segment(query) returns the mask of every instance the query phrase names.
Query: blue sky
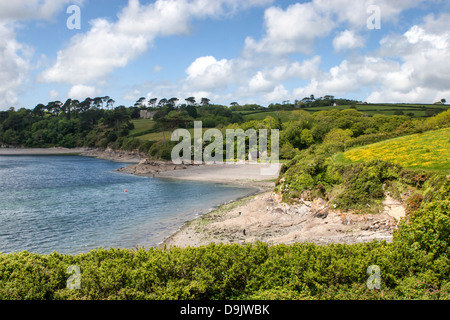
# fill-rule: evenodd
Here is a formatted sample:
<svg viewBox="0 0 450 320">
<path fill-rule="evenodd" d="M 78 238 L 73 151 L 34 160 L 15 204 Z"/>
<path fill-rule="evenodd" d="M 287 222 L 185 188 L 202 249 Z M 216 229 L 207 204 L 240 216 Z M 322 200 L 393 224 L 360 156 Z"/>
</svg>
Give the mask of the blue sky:
<svg viewBox="0 0 450 320">
<path fill-rule="evenodd" d="M 186 97 L 209 98 L 212 102 L 228 105 L 232 102 L 267 104 L 299 99 L 312 94 L 316 96 L 332 95 L 372 102 L 399 102 L 432 103 L 443 98 L 450 99 L 450 3 L 444 0 L 319 0 L 301 1 L 279 0 L 155 0 L 26 0 L 6 1 L 0 0 L 0 111 L 12 106 L 32 108 L 39 103 L 70 98 L 79 99 L 106 95 L 116 100 L 116 105 L 132 106 L 138 98 L 179 98 L 182 103 Z M 72 16 L 65 11 L 73 4 L 80 8 L 81 29 L 69 30 L 66 21 Z M 367 23 L 379 20 L 380 28 L 369 28 Z"/>
</svg>

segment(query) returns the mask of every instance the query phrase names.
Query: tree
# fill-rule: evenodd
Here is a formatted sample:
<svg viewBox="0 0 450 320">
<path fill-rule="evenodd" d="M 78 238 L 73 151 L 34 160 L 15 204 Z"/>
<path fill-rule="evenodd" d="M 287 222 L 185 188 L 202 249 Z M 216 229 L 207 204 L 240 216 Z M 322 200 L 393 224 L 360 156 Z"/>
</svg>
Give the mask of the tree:
<svg viewBox="0 0 450 320">
<path fill-rule="evenodd" d="M 93 99 L 93 103 L 96 108 L 98 109 L 103 108 L 103 98 L 101 97 L 97 97 Z"/>
<path fill-rule="evenodd" d="M 138 99 L 135 104 L 136 107 L 142 107 L 146 105 L 146 98 L 144 97 L 142 97 Z"/>
<path fill-rule="evenodd" d="M 46 108 L 46 106 L 42 104 L 38 104 L 33 110 L 33 113 L 38 116 L 42 117 L 44 116 L 44 112 Z"/>
<path fill-rule="evenodd" d="M 63 103 L 59 101 L 55 101 L 53 102 L 49 102 L 47 106 L 46 107 L 47 111 L 53 115 L 54 116 L 58 116 L 61 111 L 61 106 L 62 108 Z"/>
<path fill-rule="evenodd" d="M 168 101 L 166 98 L 163 98 L 159 101 L 158 106 L 159 107 L 165 107 L 167 105 Z"/>
<path fill-rule="evenodd" d="M 309 129 L 306 129 L 302 130 L 300 139 L 302 144 L 306 147 L 308 147 L 314 143 L 314 139 L 310 130 Z"/>
<path fill-rule="evenodd" d="M 170 99 L 167 102 L 167 106 L 168 112 L 170 112 L 174 110 L 175 110 L 176 105 L 179 100 L 179 99 L 175 97 Z"/>
<path fill-rule="evenodd" d="M 71 117 L 71 111 L 73 102 L 72 99 L 71 99 L 66 100 L 66 101 L 62 107 L 62 112 L 67 115 L 67 118 L 70 119 Z"/>
<path fill-rule="evenodd" d="M 208 106 L 210 102 L 210 99 L 206 98 L 202 98 L 201 101 L 201 103 L 200 104 L 204 106 Z"/>
<path fill-rule="evenodd" d="M 108 99 L 107 104 L 107 108 L 109 108 L 113 109 L 114 107 L 115 100 L 111 99 Z"/>
<path fill-rule="evenodd" d="M 108 109 L 108 101 L 112 99 L 108 96 L 104 96 L 106 97 L 102 97 L 102 109 L 103 107 L 103 106 L 106 102 L 106 106 Z"/>
<path fill-rule="evenodd" d="M 187 113 L 188 111 L 189 116 L 195 119 L 198 116 L 197 109 L 194 105 L 188 105 L 186 108 Z"/>
<path fill-rule="evenodd" d="M 157 100 L 159 99 L 155 98 L 153 98 L 148 101 L 148 105 L 152 107 L 153 108 L 157 107 L 156 106 Z"/>
<path fill-rule="evenodd" d="M 186 101 L 188 105 L 193 105 L 191 106 L 195 105 L 196 102 L 195 97 L 188 97 L 190 98 L 186 98 L 185 101 Z"/>
<path fill-rule="evenodd" d="M 336 129 L 332 129 L 329 133 L 327 133 L 324 139 L 324 143 L 344 143 L 344 144 L 350 140 L 353 135 L 353 132 L 349 129 L 344 130 L 339 128 L 334 128 Z"/>
<path fill-rule="evenodd" d="M 176 107 L 177 103 L 178 103 L 179 99 L 175 97 L 172 98 L 168 100 L 168 104 L 173 105 L 171 106 Z"/>
<path fill-rule="evenodd" d="M 446 103 L 446 99 L 441 99 L 441 103 L 444 104 Z"/>
<path fill-rule="evenodd" d="M 79 113 L 83 113 L 87 111 L 91 108 L 92 103 L 92 99 L 88 97 L 83 101 L 80 103 L 79 104 L 77 110 Z"/>
</svg>

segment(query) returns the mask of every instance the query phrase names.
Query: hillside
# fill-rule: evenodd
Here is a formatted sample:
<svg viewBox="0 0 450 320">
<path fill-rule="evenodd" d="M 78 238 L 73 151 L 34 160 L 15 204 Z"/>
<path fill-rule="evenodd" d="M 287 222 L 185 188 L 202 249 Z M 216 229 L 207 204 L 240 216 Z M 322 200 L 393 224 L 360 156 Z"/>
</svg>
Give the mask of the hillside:
<svg viewBox="0 0 450 320">
<path fill-rule="evenodd" d="M 362 147 L 355 148 L 337 155 L 335 159 L 344 163 L 377 160 L 389 161 L 400 165 L 407 168 L 434 170 L 439 170 L 450 173 L 450 128 L 444 128 L 444 129 L 427 132 L 393 139 Z"/>
<path fill-rule="evenodd" d="M 340 110 L 350 109 L 352 108 L 358 111 L 372 116 L 376 114 L 393 115 L 407 115 L 413 117 L 428 117 L 445 110 L 449 109 L 449 105 L 424 105 L 402 104 L 358 104 L 356 105 L 340 105 L 334 106 L 312 107 L 308 107 L 294 110 L 304 110 L 309 112 L 312 114 L 319 111 Z M 244 112 L 240 112 L 246 121 L 253 120 L 263 120 L 265 117 L 270 116 L 275 118 L 279 117 L 283 121 L 287 121 L 291 116 L 293 110 L 278 110 L 269 109 L 265 110 L 261 110 Z"/>
</svg>

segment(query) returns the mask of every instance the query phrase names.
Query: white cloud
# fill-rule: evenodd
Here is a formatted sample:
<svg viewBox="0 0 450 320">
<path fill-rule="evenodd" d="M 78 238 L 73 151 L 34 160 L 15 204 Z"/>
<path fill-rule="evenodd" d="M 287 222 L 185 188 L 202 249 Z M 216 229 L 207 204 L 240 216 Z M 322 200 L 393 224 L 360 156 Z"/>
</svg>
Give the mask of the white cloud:
<svg viewBox="0 0 450 320">
<path fill-rule="evenodd" d="M 159 65 L 155 65 L 153 69 L 154 72 L 160 72 L 164 69 L 163 67 Z"/>
<path fill-rule="evenodd" d="M 5 20 L 12 21 L 30 19 L 43 19 L 47 20 L 51 18 L 66 5 L 73 4 L 82 4 L 83 0 L 16 0 L 12 1 L 0 1 L 0 20 Z"/>
<path fill-rule="evenodd" d="M 148 42 L 144 36 L 138 34 L 134 36 L 129 36 L 125 33 L 115 33 L 116 26 L 104 19 L 98 19 L 91 22 L 92 26 L 91 30 L 84 36 L 76 36 L 72 38 L 68 49 L 59 51 L 58 50 L 56 63 L 51 68 L 46 70 L 38 76 L 38 81 L 43 82 L 67 83 L 72 84 L 88 83 L 104 77 L 115 68 L 124 67 L 133 59 L 147 50 Z"/>
<path fill-rule="evenodd" d="M 272 92 L 270 92 L 264 95 L 264 98 L 265 102 L 269 103 L 276 102 L 281 102 L 279 101 L 288 99 L 289 93 L 287 89 L 282 85 L 279 85 L 275 87 Z"/>
<path fill-rule="evenodd" d="M 370 91 L 369 98 L 384 100 L 403 98 L 407 101 L 419 99 L 432 99 L 446 92 L 450 80 L 449 43 L 450 15 L 426 16 L 423 24 L 411 27 L 405 34 L 391 34 L 380 41 L 380 50 L 363 56 L 351 55 L 327 70 L 319 69 L 323 58 L 313 51 L 315 42 L 336 33 L 332 43 L 336 53 L 362 47 L 366 44 L 362 36 L 368 16 L 367 7 L 372 4 L 380 5 L 383 24 L 397 21 L 404 10 L 421 5 L 425 0 L 369 0 L 365 1 L 343 0 L 312 0 L 291 5 L 283 9 L 275 6 L 266 9 L 264 17 L 264 33 L 261 38 L 247 37 L 242 56 L 223 59 L 212 56 L 202 56 L 193 61 L 186 69 L 186 79 L 167 83 L 154 83 L 139 88 L 139 95 L 133 86 L 124 98 L 134 101 L 151 88 L 156 97 L 183 96 L 206 96 L 213 99 L 229 99 L 242 101 L 250 97 L 269 102 L 300 98 L 314 94 L 318 96 L 329 94 L 340 96 Z M 72 84 L 71 94 L 97 95 L 100 80 L 105 81 L 113 70 L 127 66 L 130 62 L 146 52 L 156 38 L 165 36 L 190 34 L 192 21 L 196 19 L 227 17 L 249 7 L 269 5 L 273 0 L 240 1 L 236 0 L 158 0 L 143 4 L 136 0 L 130 0 L 128 4 L 118 15 L 116 21 L 97 19 L 90 22 L 91 28 L 86 32 L 73 37 L 67 46 L 57 53 L 56 61 L 38 77 L 39 81 Z M 290 92 L 292 83 L 297 79 L 310 80 L 307 84 Z M 312 55 L 303 60 L 291 60 L 294 53 Z M 153 72 L 159 72 L 163 68 L 154 62 Z"/>
<path fill-rule="evenodd" d="M 312 2 L 307 3 L 299 3 L 289 6 L 286 10 L 276 7 L 268 8 L 265 12 L 265 16 L 266 34 L 262 40 L 257 41 L 250 37 L 246 38 L 246 45 L 245 52 L 250 56 L 255 53 L 260 53 L 265 52 L 277 55 L 284 55 L 296 52 L 311 53 L 311 47 L 315 39 L 326 36 L 335 27 L 335 23 L 326 14 L 322 14 L 316 10 Z"/>
<path fill-rule="evenodd" d="M 91 28 L 87 33 L 74 36 L 66 48 L 58 52 L 56 61 L 53 66 L 40 74 L 36 80 L 43 82 L 50 82 L 76 84 L 87 83 L 104 78 L 115 69 L 126 66 L 129 62 L 135 59 L 146 51 L 156 37 L 183 34 L 189 33 L 191 20 L 208 17 L 218 17 L 242 9 L 257 5 L 265 5 L 273 0 L 253 0 L 250 4 L 235 0 L 195 0 L 191 1 L 183 0 L 176 1 L 160 0 L 142 6 L 138 0 L 129 0 L 128 6 L 119 13 L 117 22 L 110 22 L 104 19 L 97 19 L 91 22 Z"/>
<path fill-rule="evenodd" d="M 321 57 L 317 55 L 312 58 L 304 60 L 301 63 L 297 61 L 276 66 L 266 72 L 266 76 L 271 79 L 275 81 L 284 81 L 293 78 L 306 79 L 310 79 L 316 76 L 319 71 L 319 66 L 321 62 Z"/>
<path fill-rule="evenodd" d="M 142 96 L 142 92 L 138 89 L 133 89 L 133 90 L 126 92 L 124 96 L 123 97 L 124 100 L 131 101 L 135 102 L 136 101 Z"/>
<path fill-rule="evenodd" d="M 315 77 L 319 72 L 319 66 L 321 62 L 320 56 L 316 56 L 312 58 L 302 61 L 301 63 L 297 61 L 293 62 L 285 61 L 272 66 L 268 65 L 262 70 L 257 71 L 248 81 L 244 82 L 243 80 L 244 76 L 240 76 L 243 83 L 238 91 L 238 95 L 242 97 L 264 95 L 264 101 L 273 102 L 279 100 L 283 94 L 288 94 L 287 90 L 282 83 L 292 79 L 310 79 Z M 270 101 L 271 98 L 275 99 L 274 101 Z M 285 95 L 284 100 L 288 99 Z"/>
<path fill-rule="evenodd" d="M 429 16 L 424 19 L 424 24 L 412 26 L 409 30 L 402 35 L 390 35 L 383 39 L 381 43 L 383 47 L 379 53 L 401 58 L 401 62 L 397 68 L 393 68 L 387 73 L 380 89 L 374 92 L 369 98 L 371 100 L 378 98 L 383 101 L 392 100 L 397 102 L 401 99 L 406 102 L 433 102 L 440 95 L 448 93 L 448 83 L 450 83 L 450 66 L 448 62 L 450 59 L 450 32 L 448 31 L 450 26 L 450 14 L 444 14 L 438 17 Z M 440 24 L 440 28 L 435 27 Z"/>
<path fill-rule="evenodd" d="M 26 44 L 18 42 L 16 38 L 15 29 L 19 26 L 18 21 L 31 20 L 46 20 L 50 19 L 68 3 L 82 4 L 83 0 L 17 0 L 13 1 L 1 1 L 0 4 L 0 108 L 5 108 L 18 104 L 18 96 L 20 91 L 27 80 L 32 67 L 30 62 L 33 55 L 33 49 Z"/>
<path fill-rule="evenodd" d="M 371 4 L 380 7 L 381 21 L 386 22 L 393 22 L 397 21 L 401 13 L 405 10 L 416 7 L 425 2 L 425 0 L 368 0 L 364 1 L 346 0 L 313 0 L 309 2 L 299 3 L 290 6 L 285 10 L 278 7 L 271 7 L 265 10 L 265 24 L 266 32 L 263 38 L 258 41 L 249 36 L 246 40 L 245 52 L 249 58 L 256 53 L 267 53 L 277 55 L 285 55 L 293 53 L 299 53 L 310 54 L 315 41 L 329 35 L 336 27 L 349 26 L 355 30 L 362 30 L 367 28 L 367 21 L 371 15 L 367 10 Z M 345 31 L 335 39 L 335 47 L 338 51 L 347 48 L 355 48 L 363 45 L 363 39 L 351 31 Z"/>
<path fill-rule="evenodd" d="M 260 71 L 250 80 L 249 85 L 249 90 L 254 93 L 263 92 L 265 92 L 271 89 L 273 89 L 274 85 L 273 82 L 266 79 L 261 71 Z"/>
<path fill-rule="evenodd" d="M 215 57 L 208 56 L 198 58 L 186 69 L 187 77 L 184 90 L 218 91 L 225 88 L 228 84 L 233 79 L 232 64 L 229 60 L 223 59 L 218 61 Z"/>
<path fill-rule="evenodd" d="M 345 30 L 335 37 L 333 41 L 333 46 L 336 51 L 342 51 L 348 49 L 353 49 L 357 48 L 365 46 L 364 45 L 364 39 L 360 36 L 356 35 L 354 31 L 349 30 Z"/>
<path fill-rule="evenodd" d="M 93 98 L 99 95 L 101 91 L 97 89 L 93 86 L 79 85 L 75 85 L 69 90 L 68 95 L 67 93 L 68 98 L 72 99 L 83 100 L 89 97 Z"/>
<path fill-rule="evenodd" d="M 437 17 L 432 15 L 426 17 L 423 24 L 411 26 L 404 34 L 391 33 L 380 41 L 380 49 L 373 53 L 365 56 L 352 56 L 325 72 L 318 72 L 306 86 L 300 87 L 293 91 L 294 95 L 300 97 L 312 94 L 318 96 L 326 94 L 346 95 L 364 92 L 368 92 L 367 102 L 387 102 L 432 103 L 443 98 L 448 99 L 450 91 L 448 84 L 450 80 L 450 26 L 450 14 L 443 14 Z"/>
<path fill-rule="evenodd" d="M 30 70 L 30 58 L 32 54 L 31 48 L 24 44 L 20 43 L 16 40 L 12 25 L 0 22 L 0 108 L 7 108 L 15 105 L 18 101 L 18 92 L 23 84 L 26 82 L 27 76 Z"/>
<path fill-rule="evenodd" d="M 348 24 L 352 27 L 358 29 L 363 29 L 367 27 L 367 19 L 371 16 L 372 12 L 368 12 L 369 6 L 374 5 L 379 6 L 382 23 L 389 22 L 396 22 L 398 19 L 401 13 L 408 9 L 416 7 L 427 1 L 425 0 L 364 0 L 354 1 L 356 0 L 313 0 L 314 6 L 317 11 L 330 14 L 332 18 L 341 24 Z"/>
<path fill-rule="evenodd" d="M 49 94 L 49 98 L 52 100 L 57 100 L 59 96 L 59 92 L 56 90 L 50 90 Z"/>
</svg>

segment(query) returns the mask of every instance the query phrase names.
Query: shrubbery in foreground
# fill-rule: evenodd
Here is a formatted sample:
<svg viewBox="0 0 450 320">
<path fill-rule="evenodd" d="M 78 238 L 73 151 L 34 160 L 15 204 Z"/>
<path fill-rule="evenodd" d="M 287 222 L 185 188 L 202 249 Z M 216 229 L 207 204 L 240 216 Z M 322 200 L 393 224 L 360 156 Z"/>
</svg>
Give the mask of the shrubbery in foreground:
<svg viewBox="0 0 450 320">
<path fill-rule="evenodd" d="M 412 215 L 410 223 L 397 232 L 393 243 L 375 242 L 365 244 L 320 246 L 311 244 L 279 245 L 275 246 L 259 243 L 252 245 L 210 245 L 206 247 L 179 249 L 143 249 L 129 250 L 123 249 L 97 250 L 75 256 L 58 254 L 40 255 L 24 252 L 0 256 L 0 299 L 203 299 L 450 299 L 450 263 L 449 256 L 450 204 L 447 199 L 437 204 L 427 205 Z M 67 285 L 67 268 L 72 265 L 79 266 L 81 273 L 81 285 L 79 290 L 68 290 Z M 369 289 L 366 283 L 369 276 L 367 270 L 373 264 L 380 268 L 381 289 Z"/>
</svg>

